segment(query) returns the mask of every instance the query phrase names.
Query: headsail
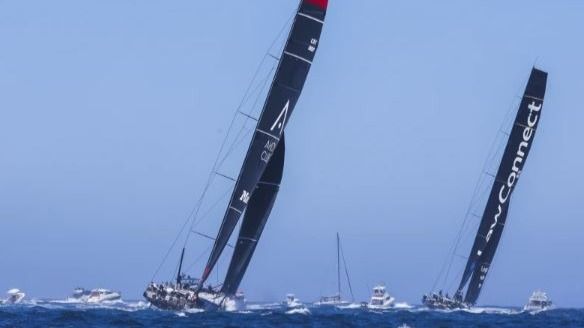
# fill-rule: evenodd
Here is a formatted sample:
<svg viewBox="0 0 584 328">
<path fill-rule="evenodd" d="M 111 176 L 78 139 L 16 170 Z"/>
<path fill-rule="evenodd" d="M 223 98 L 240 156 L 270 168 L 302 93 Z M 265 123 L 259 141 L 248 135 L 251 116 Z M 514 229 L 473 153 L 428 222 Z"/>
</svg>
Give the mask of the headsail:
<svg viewBox="0 0 584 328">
<path fill-rule="evenodd" d="M 510 202 L 510 198 L 520 176 L 531 148 L 541 113 L 546 87 L 547 73 L 543 71 L 533 68 L 521 102 L 498 170 L 481 220 L 457 293 L 460 297 L 464 288 L 470 279 L 464 301 L 468 304 L 474 304 L 478 298 L 493 259 L 505 225 Z"/>
<path fill-rule="evenodd" d="M 273 156 L 263 174 L 253 194 L 244 216 L 240 230 L 237 242 L 221 291 L 227 295 L 232 295 L 236 293 L 246 270 L 249 264 L 274 204 L 279 188 L 283 173 L 285 150 L 284 135 L 282 135 L 282 139 L 275 151 Z"/>
<path fill-rule="evenodd" d="M 300 4 L 277 69 L 250 145 L 243 163 L 215 242 L 201 279 L 201 284 L 205 282 L 217 262 L 229 239 L 239 219 L 246 208 L 266 167 L 273 156 L 283 134 L 284 129 L 298 100 L 314 57 L 318 45 L 327 7 L 327 0 L 302 0 Z"/>
</svg>

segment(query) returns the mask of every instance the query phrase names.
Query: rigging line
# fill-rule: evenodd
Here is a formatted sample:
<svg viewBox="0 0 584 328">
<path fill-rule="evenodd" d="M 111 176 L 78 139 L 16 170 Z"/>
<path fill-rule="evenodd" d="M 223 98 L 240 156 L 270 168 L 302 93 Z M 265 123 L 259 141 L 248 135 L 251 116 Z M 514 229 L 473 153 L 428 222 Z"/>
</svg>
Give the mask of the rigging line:
<svg viewBox="0 0 584 328">
<path fill-rule="evenodd" d="M 230 147 L 230 148 L 224 156 L 218 166 L 221 167 L 225 161 L 231 154 L 243 141 L 252 130 L 248 128 L 249 130 L 243 135 L 241 135 L 246 128 L 246 123 L 250 120 L 246 119 L 244 122 L 237 135 Z M 271 76 L 273 71 L 276 69 L 273 65 L 269 72 L 264 79 L 263 84 L 261 90 L 265 89 Z M 263 92 L 258 92 L 256 99 L 252 108 L 256 108 L 258 101 Z"/>
<path fill-rule="evenodd" d="M 199 220 L 198 221 L 193 227 L 194 228 L 204 220 L 227 196 L 230 192 L 231 191 L 229 187 L 223 194 L 222 196 L 218 198 L 219 199 L 212 204 L 212 205 L 203 215 L 199 216 Z"/>
<path fill-rule="evenodd" d="M 342 244 L 340 244 L 341 255 L 343 262 L 344 267 L 348 285 L 351 296 L 352 301 L 353 303 L 355 299 L 354 296 L 351 283 L 350 281 L 348 269 L 344 255 Z"/>
<path fill-rule="evenodd" d="M 207 185 L 205 187 L 196 207 L 197 209 L 193 211 L 195 216 L 193 218 L 193 223 L 196 219 L 196 215 L 197 215 L 203 199 L 213 178 L 213 171 L 217 171 L 217 164 L 223 149 L 226 143 L 230 132 L 237 117 L 237 114 L 241 109 L 246 102 L 252 88 L 254 80 L 255 81 L 263 65 L 270 52 L 270 50 L 280 38 L 286 28 L 289 24 L 290 20 L 295 16 L 291 15 L 290 17 L 280 30 L 277 36 L 272 42 L 269 47 L 264 56 L 256 68 L 256 69 L 251 82 L 248 86 L 240 103 L 236 109 L 231 122 L 226 136 L 221 145 L 214 164 L 212 171 L 209 176 Z"/>
<path fill-rule="evenodd" d="M 207 239 L 215 241 L 216 239 L 209 235 L 196 231 L 192 231 L 192 233 L 196 234 Z M 235 248 L 234 247 L 232 244 L 228 243 L 226 245 L 231 248 Z"/>
<path fill-rule="evenodd" d="M 432 289 L 435 289 L 442 277 L 443 284 L 447 283 L 453 263 L 452 254 L 459 246 L 467 226 L 468 226 L 469 216 L 476 203 L 480 198 L 484 197 L 485 191 L 480 192 L 481 186 L 485 183 L 484 178 L 484 174 L 481 174 L 475 185 L 473 195 L 465 213 L 463 222 L 456 236 L 454 245 L 450 248 L 448 257 L 446 257 L 451 259 L 446 261 L 447 265 L 442 268 L 439 275 L 435 281 Z M 492 154 L 499 141 L 500 134 L 498 132 L 490 147 L 489 154 L 483 165 L 482 171 L 484 172 L 491 161 L 494 160 Z M 443 276 L 441 275 L 445 272 L 447 273 Z M 488 191 L 488 188 L 484 189 Z"/>
<path fill-rule="evenodd" d="M 245 94 L 244 96 L 240 104 L 236 110 L 229 127 L 227 135 L 223 141 L 214 163 L 213 168 L 210 173 L 203 191 L 196 204 L 190 212 L 175 239 L 167 251 L 164 257 L 153 275 L 152 280 L 154 279 L 168 258 L 171 252 L 184 230 L 189 221 L 191 221 L 191 231 L 195 222 L 204 198 L 214 177 L 213 173 L 216 169 L 217 163 L 220 157 L 220 155 L 224 147 L 237 116 L 237 113 L 243 105 L 246 99 Z M 257 68 L 252 81 L 253 82 L 259 73 L 259 71 L 271 49 L 277 41 L 280 38 L 286 27 L 295 14 L 293 14 L 282 27 L 277 37 L 273 41 Z M 188 232 L 184 244 L 185 248 L 188 241 L 189 236 Z M 249 93 L 252 83 L 249 84 L 246 94 Z"/>
<path fill-rule="evenodd" d="M 219 172 L 216 172 L 214 173 L 226 179 L 233 181 L 235 181 L 235 179 L 231 177 L 226 175 Z"/>
<path fill-rule="evenodd" d="M 168 258 L 172 250 L 175 246 L 186 227 L 189 221 L 191 221 L 191 230 L 192 230 L 204 198 L 213 180 L 214 176 L 213 172 L 216 171 L 218 161 L 222 151 L 227 141 L 230 132 L 237 117 L 237 113 L 246 101 L 246 96 L 249 92 L 253 84 L 253 82 L 257 76 L 270 51 L 282 34 L 295 14 L 292 14 L 283 26 L 277 36 L 273 41 L 267 51 L 262 60 L 258 65 L 254 74 L 252 81 L 248 87 L 241 102 L 235 111 L 226 136 L 221 145 L 212 169 L 209 175 L 203 191 L 196 204 L 190 212 L 175 239 L 167 251 L 163 259 L 156 270 L 152 278 L 153 281 L 154 279 Z M 183 246 L 185 247 L 188 241 L 189 235 L 188 233 Z"/>
<path fill-rule="evenodd" d="M 225 154 L 219 161 L 215 163 L 214 168 L 217 169 L 222 166 L 225 161 L 231 154 L 245 139 L 247 135 L 249 135 L 252 130 L 250 129 L 243 135 L 241 135 L 245 128 L 245 124 L 248 120 L 247 118 L 239 131 L 236 136 L 234 140 Z M 198 225 L 203 218 L 208 214 L 208 212 L 203 216 L 197 216 L 197 212 L 193 218 L 193 223 L 191 226 L 191 230 Z M 263 83 L 265 87 L 265 85 L 269 79 L 270 75 L 274 68 L 273 66 L 272 68 L 265 78 Z M 232 124 L 238 113 L 244 113 L 240 111 L 244 103 L 240 104 L 232 122 Z M 224 143 L 225 143 L 231 133 L 232 126 L 231 125 Z M 223 144 L 218 154 L 218 159 L 221 154 L 224 147 L 223 148 Z M 253 92 L 254 93 L 258 90 L 261 85 L 260 83 Z M 260 65 L 258 68 L 258 72 L 256 72 L 256 75 L 259 74 Z M 209 186 L 212 182 L 212 178 L 209 184 Z M 215 203 L 213 207 L 217 206 Z M 229 190 L 225 193 L 228 194 Z M 258 77 L 256 76 L 254 80 Z"/>
<path fill-rule="evenodd" d="M 505 125 L 509 125 L 512 118 L 512 112 L 517 106 L 516 101 L 513 100 L 507 111 L 494 139 L 491 144 L 488 155 L 483 166 L 483 172 L 489 164 L 493 165 L 496 158 L 504 150 L 496 150 L 504 147 L 502 146 L 506 139 L 501 137 L 502 133 L 500 132 L 505 130 Z M 454 252 L 458 247 L 460 245 L 461 235 L 467 222 L 470 209 L 479 199 L 483 198 L 488 190 L 481 193 L 479 198 L 477 194 L 480 187 L 484 182 L 484 175 L 481 174 L 475 186 L 475 188 L 471 202 L 465 216 L 462 226 L 456 239 L 455 246 L 451 248 L 451 252 Z M 452 259 L 448 266 L 448 268 L 444 277 L 444 283 L 447 280 L 452 266 Z M 433 289 L 434 289 L 443 271 L 442 269 L 441 272 L 434 284 Z"/>
<path fill-rule="evenodd" d="M 267 55 L 264 55 L 263 59 L 257 67 L 251 82 L 248 86 L 245 93 L 243 98 L 240 103 L 236 109 L 226 135 L 220 147 L 207 182 L 199 199 L 189 218 L 192 217 L 192 221 L 191 225 L 190 230 L 192 230 L 197 220 L 197 216 L 199 212 L 203 200 L 213 180 L 214 176 L 213 172 L 218 170 L 217 169 L 223 162 L 225 159 L 221 160 L 221 155 L 233 128 L 235 122 L 239 112 L 245 103 L 246 103 L 253 85 L 253 83 L 257 78 L 262 67 L 265 61 Z M 188 241 L 188 234 L 184 244 L 185 245 Z"/>
<path fill-rule="evenodd" d="M 212 245 L 209 245 L 204 251 L 200 253 L 194 261 L 194 262 L 189 265 L 185 271 L 191 271 L 193 268 L 203 257 L 205 255 L 210 251 Z"/>
<path fill-rule="evenodd" d="M 155 278 L 161 269 L 163 265 L 166 261 L 172 250 L 176 244 L 180 237 L 186 226 L 190 220 L 190 217 L 187 217 L 180 230 L 170 247 L 168 249 L 162 261 L 157 268 L 154 273 L 150 281 L 154 281 Z"/>
</svg>

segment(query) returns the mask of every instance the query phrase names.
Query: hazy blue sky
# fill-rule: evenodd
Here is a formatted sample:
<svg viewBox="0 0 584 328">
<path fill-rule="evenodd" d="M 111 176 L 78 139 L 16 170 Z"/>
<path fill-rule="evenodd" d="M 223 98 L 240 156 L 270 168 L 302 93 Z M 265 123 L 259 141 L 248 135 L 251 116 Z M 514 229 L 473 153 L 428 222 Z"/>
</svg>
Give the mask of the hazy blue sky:
<svg viewBox="0 0 584 328">
<path fill-rule="evenodd" d="M 535 288 L 545 288 L 559 306 L 584 306 L 584 237 L 582 125 L 584 1 L 375 1 L 331 0 L 317 57 L 287 132 L 286 168 L 279 198 L 242 286 L 250 300 L 280 300 L 289 291 L 308 301 L 334 291 L 334 232 L 341 232 L 357 299 L 366 300 L 374 283 L 385 282 L 396 299 L 418 304 L 421 294 L 430 290 L 457 232 L 490 147 L 505 116 L 521 94 L 533 63 L 550 73 L 540 129 L 512 202 L 509 220 L 494 265 L 479 304 L 521 305 Z M 75 286 L 120 289 L 127 298 L 138 298 L 201 192 L 234 111 L 267 48 L 297 6 L 297 0 L 207 1 L 0 1 L 0 291 L 16 286 L 37 297 L 66 297 Z M 209 246 L 209 241 L 194 238 L 188 249 L 188 265 Z M 222 209 L 197 227 L 205 233 L 216 233 Z M 167 279 L 178 259 L 175 251 L 158 279 Z M 198 276 L 204 263 L 200 260 L 189 272 Z M 223 273 L 227 258 L 219 265 Z"/>
</svg>

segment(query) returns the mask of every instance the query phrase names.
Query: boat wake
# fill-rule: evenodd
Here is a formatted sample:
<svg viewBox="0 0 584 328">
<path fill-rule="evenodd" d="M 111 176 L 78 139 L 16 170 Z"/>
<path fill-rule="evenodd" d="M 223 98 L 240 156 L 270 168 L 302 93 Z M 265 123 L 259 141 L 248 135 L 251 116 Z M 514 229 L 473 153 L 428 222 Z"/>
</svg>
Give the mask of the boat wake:
<svg viewBox="0 0 584 328">
<path fill-rule="evenodd" d="M 288 314 L 295 314 L 310 315 L 311 313 L 309 309 L 305 307 L 301 307 L 303 308 L 298 308 L 289 310 L 284 313 Z"/>
<path fill-rule="evenodd" d="M 245 307 L 249 310 L 254 311 L 269 310 L 273 310 L 278 309 L 282 306 L 281 303 L 258 303 L 254 304 L 249 304 Z"/>
<path fill-rule="evenodd" d="M 471 307 L 473 308 L 459 310 L 459 311 L 476 314 L 498 314 L 509 315 L 520 314 L 522 311 L 515 309 L 510 308 L 492 307 Z"/>
<path fill-rule="evenodd" d="M 352 304 L 337 306 L 337 308 L 342 310 L 349 309 L 360 309 L 364 306 L 360 303 L 350 303 Z"/>
<path fill-rule="evenodd" d="M 405 302 L 397 302 L 394 304 L 394 308 L 397 309 L 413 309 L 414 307 Z"/>
<path fill-rule="evenodd" d="M 150 308 L 150 303 L 142 301 L 124 301 L 120 300 L 112 301 L 104 301 L 100 303 L 88 303 L 70 299 L 60 300 L 32 299 L 30 300 L 26 300 L 17 305 L 19 306 L 32 307 L 40 307 L 48 309 L 77 309 L 81 310 L 100 309 L 106 309 L 126 311 L 135 311 L 144 310 Z"/>
</svg>

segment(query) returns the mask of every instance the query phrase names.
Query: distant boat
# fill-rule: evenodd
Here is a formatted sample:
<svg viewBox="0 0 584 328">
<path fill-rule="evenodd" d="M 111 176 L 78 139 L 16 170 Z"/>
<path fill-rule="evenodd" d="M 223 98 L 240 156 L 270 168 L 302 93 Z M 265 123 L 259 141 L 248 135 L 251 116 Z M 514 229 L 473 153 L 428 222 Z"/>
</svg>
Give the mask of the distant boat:
<svg viewBox="0 0 584 328">
<path fill-rule="evenodd" d="M 341 246 L 339 233 L 336 234 L 337 258 L 337 294 L 330 296 L 325 296 L 321 297 L 319 301 L 313 304 L 320 306 L 340 306 L 347 305 L 354 301 L 354 298 L 350 280 L 349 278 L 348 269 L 344 257 Z M 352 301 L 350 302 L 342 299 L 341 280 L 341 258 L 342 260 L 347 282 L 351 296 Z"/>
<path fill-rule="evenodd" d="M 115 302 L 121 300 L 121 293 L 102 288 L 87 290 L 83 288 L 76 288 L 73 293 L 68 299 L 69 301 L 73 301 L 85 303 L 94 303 Z"/>
<path fill-rule="evenodd" d="M 25 293 L 18 289 L 14 288 L 7 291 L 7 299 L 3 300 L 1 304 L 17 304 L 22 302 L 26 295 Z"/>
<path fill-rule="evenodd" d="M 89 295 L 87 299 L 87 303 L 96 303 L 111 302 L 120 301 L 121 299 L 121 293 L 114 291 L 113 291 L 107 289 L 99 288 L 97 289 L 93 289 Z"/>
<path fill-rule="evenodd" d="M 453 297 L 435 292 L 425 295 L 422 300 L 427 307 L 437 309 L 446 309 L 467 308 L 473 306 L 477 301 L 494 258 L 507 218 L 511 195 L 522 172 L 534 139 L 543 105 L 547 79 L 547 73 L 533 67 L 524 93 L 497 172 L 494 177 L 490 193 L 479 226 L 458 287 Z"/>
<path fill-rule="evenodd" d="M 545 292 L 537 290 L 539 291 L 534 291 L 530 298 L 529 298 L 528 302 L 524 307 L 524 311 L 534 312 L 537 311 L 542 311 L 547 310 L 551 308 L 553 304 Z"/>
<path fill-rule="evenodd" d="M 182 282 L 182 264 L 184 256 L 184 247 L 181 256 L 176 282 L 159 284 L 152 282 L 147 288 L 143 295 L 153 305 L 160 308 L 178 310 L 186 308 L 225 309 L 226 302 L 237 301 L 237 291 L 255 250 L 276 199 L 283 173 L 285 148 L 284 139 L 284 131 L 299 98 L 316 52 L 325 18 L 328 0 L 301 0 L 299 5 L 263 107 L 255 128 L 248 150 L 235 183 L 218 232 L 214 240 L 214 244 L 201 277 L 187 282 Z M 243 216 L 236 245 L 223 284 L 213 288 L 205 284 L 223 252 L 239 220 Z"/>
<path fill-rule="evenodd" d="M 298 298 L 296 298 L 294 294 L 288 294 L 287 293 L 286 298 L 283 304 L 286 308 L 288 310 L 302 309 L 306 307 L 305 306 Z"/>
<path fill-rule="evenodd" d="M 385 285 L 378 285 L 373 288 L 373 293 L 371 297 L 370 301 L 367 305 L 368 308 L 373 309 L 388 309 L 393 307 L 395 300 L 387 291 Z"/>
</svg>

